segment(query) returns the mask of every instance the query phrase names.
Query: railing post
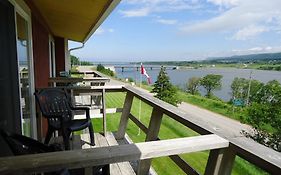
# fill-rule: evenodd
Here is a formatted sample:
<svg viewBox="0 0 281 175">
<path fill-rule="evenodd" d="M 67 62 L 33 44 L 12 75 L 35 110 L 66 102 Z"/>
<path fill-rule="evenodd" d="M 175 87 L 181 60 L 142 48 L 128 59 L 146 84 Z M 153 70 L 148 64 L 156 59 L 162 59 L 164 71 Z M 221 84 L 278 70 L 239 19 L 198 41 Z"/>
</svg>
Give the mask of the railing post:
<svg viewBox="0 0 281 175">
<path fill-rule="evenodd" d="M 119 125 L 119 128 L 116 134 L 116 139 L 122 139 L 124 138 L 127 126 L 130 112 L 133 101 L 134 94 L 130 92 L 127 92 L 123 107 L 122 113 Z"/>
<path fill-rule="evenodd" d="M 158 135 L 160 128 L 163 115 L 163 111 L 159 110 L 159 108 L 155 107 L 154 107 L 152 112 L 150 121 L 148 129 L 148 133 L 147 133 L 145 141 L 152 141 L 157 140 Z M 142 160 L 140 161 L 138 166 L 137 175 L 146 175 L 150 172 L 149 171 L 151 164 L 151 159 L 145 159 L 147 160 Z"/>
<path fill-rule="evenodd" d="M 236 154 L 232 147 L 230 145 L 230 147 L 222 149 L 211 150 L 209 156 L 204 175 L 230 175 L 232 170 L 232 169 L 235 159 Z"/>
<path fill-rule="evenodd" d="M 106 96 L 105 91 L 105 90 L 103 87 L 102 92 L 102 102 L 103 116 L 103 128 L 104 136 L 106 137 L 107 130 L 106 117 L 106 106 L 105 102 L 106 104 L 105 99 L 105 94 Z"/>
</svg>

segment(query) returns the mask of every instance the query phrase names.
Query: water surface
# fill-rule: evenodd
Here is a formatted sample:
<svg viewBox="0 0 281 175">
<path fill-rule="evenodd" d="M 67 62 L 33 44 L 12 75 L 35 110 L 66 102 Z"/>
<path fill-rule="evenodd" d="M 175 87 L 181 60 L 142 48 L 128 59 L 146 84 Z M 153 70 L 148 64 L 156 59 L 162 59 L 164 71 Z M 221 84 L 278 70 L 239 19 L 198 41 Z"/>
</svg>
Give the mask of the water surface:
<svg viewBox="0 0 281 175">
<path fill-rule="evenodd" d="M 230 86 L 235 77 L 245 78 L 249 79 L 252 70 L 252 78 L 260 81 L 265 83 L 271 80 L 276 80 L 281 83 L 281 71 L 273 71 L 259 70 L 247 69 L 225 68 L 203 68 L 201 69 L 180 69 L 176 70 L 168 69 L 167 72 L 169 76 L 172 83 L 184 89 L 186 88 L 186 84 L 189 78 L 194 77 L 202 77 L 208 74 L 218 74 L 223 76 L 222 81 L 222 86 L 221 90 L 214 91 L 214 94 L 218 97 L 226 101 L 230 100 L 230 94 L 231 90 Z M 138 81 L 142 78 L 142 80 L 146 80 L 146 76 L 141 76 L 139 71 L 136 71 L 136 68 L 125 68 L 123 72 L 121 68 L 116 68 L 116 73 L 118 78 L 126 78 L 130 77 Z M 150 69 L 149 65 L 146 65 L 146 71 L 150 76 L 153 82 L 155 82 L 160 69 Z M 204 88 L 200 88 L 200 93 L 204 96 L 205 92 Z"/>
</svg>

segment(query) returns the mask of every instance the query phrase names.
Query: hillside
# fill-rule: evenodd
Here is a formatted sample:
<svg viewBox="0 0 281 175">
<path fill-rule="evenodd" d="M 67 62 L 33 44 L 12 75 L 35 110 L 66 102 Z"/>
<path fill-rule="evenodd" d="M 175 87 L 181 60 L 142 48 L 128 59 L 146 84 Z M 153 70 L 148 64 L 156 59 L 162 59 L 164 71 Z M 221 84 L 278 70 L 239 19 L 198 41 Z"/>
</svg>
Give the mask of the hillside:
<svg viewBox="0 0 281 175">
<path fill-rule="evenodd" d="M 229 62 L 240 62 L 257 61 L 262 61 L 277 60 L 281 60 L 281 52 L 279 53 L 265 53 L 259 54 L 241 55 L 236 55 L 229 57 L 225 57 L 209 58 L 205 61 L 212 61 Z"/>
</svg>

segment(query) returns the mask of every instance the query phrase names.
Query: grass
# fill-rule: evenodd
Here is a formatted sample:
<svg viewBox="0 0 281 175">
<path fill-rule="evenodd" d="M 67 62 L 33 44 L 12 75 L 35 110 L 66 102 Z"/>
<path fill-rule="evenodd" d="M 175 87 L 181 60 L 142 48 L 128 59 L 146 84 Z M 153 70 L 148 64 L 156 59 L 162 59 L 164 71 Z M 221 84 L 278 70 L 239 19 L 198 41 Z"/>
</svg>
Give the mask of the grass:
<svg viewBox="0 0 281 175">
<path fill-rule="evenodd" d="M 172 119 L 167 116 L 164 116 L 162 122 L 159 135 L 160 139 L 169 139 L 174 138 L 194 136 L 198 135 L 197 133 L 188 128 Z M 172 175 L 176 174 L 178 175 L 185 174 L 182 170 L 175 165 L 168 157 L 159 158 L 153 159 L 152 164 L 154 168 L 159 174 Z M 205 151 L 203 152 L 199 152 L 181 155 L 181 157 L 185 160 L 200 173 L 203 174 L 206 164 L 208 157 L 209 151 Z M 237 156 L 235 162 L 232 174 L 235 175 L 259 175 L 266 174 L 259 169 L 248 162 L 242 159 Z M 135 98 L 132 106 L 131 113 L 137 117 L 141 116 L 141 122 L 146 126 L 148 126 L 152 109 L 153 108 Z M 120 92 L 118 93 L 106 93 L 106 107 L 111 108 L 122 107 L 124 102 L 125 97 L 125 93 Z M 138 136 L 139 131 L 137 126 L 129 119 L 128 127 L 126 131 L 131 138 L 134 142 L 143 142 L 145 139 L 145 135 L 142 131 Z M 120 113 L 114 114 L 107 114 L 107 130 L 113 131 L 117 131 L 120 119 Z M 97 133 L 102 131 L 102 119 L 93 119 L 94 128 Z M 139 110 L 141 104 L 141 111 Z"/>
<path fill-rule="evenodd" d="M 194 105 L 208 110 L 225 116 L 239 121 L 244 123 L 244 119 L 246 118 L 246 110 L 240 107 L 236 107 L 230 104 L 223 101 L 212 99 L 207 98 L 199 95 L 195 95 L 189 94 L 185 92 L 182 90 L 178 90 L 178 96 L 180 99 L 180 101 L 192 104 Z M 142 85 L 142 88 L 147 89 L 145 90 L 151 91 L 153 87 L 153 86 L 146 85 Z"/>
<path fill-rule="evenodd" d="M 200 107 L 211 111 L 225 116 L 239 121 L 242 122 L 246 115 L 246 110 L 240 107 L 236 107 L 232 105 L 222 101 L 211 99 L 209 99 L 205 97 L 197 95 L 193 95 L 186 93 L 182 91 L 178 91 L 178 95 L 180 99 L 184 102 L 186 102 Z"/>
</svg>

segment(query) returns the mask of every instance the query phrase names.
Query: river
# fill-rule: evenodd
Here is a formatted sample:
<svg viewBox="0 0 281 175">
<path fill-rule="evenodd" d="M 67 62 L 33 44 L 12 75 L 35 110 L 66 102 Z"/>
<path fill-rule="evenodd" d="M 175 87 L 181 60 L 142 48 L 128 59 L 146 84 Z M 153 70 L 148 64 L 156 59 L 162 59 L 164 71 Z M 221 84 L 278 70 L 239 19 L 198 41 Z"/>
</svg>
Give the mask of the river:
<svg viewBox="0 0 281 175">
<path fill-rule="evenodd" d="M 180 87 L 180 88 L 185 89 L 188 79 L 192 77 L 202 77 L 208 74 L 218 74 L 223 76 L 222 81 L 222 86 L 221 90 L 214 91 L 215 95 L 225 101 L 229 101 L 231 97 L 230 93 L 231 89 L 230 87 L 232 82 L 235 77 L 245 78 L 249 79 L 251 70 L 252 72 L 252 78 L 260 81 L 265 83 L 271 80 L 276 80 L 281 83 L 281 71 L 269 71 L 261 70 L 247 69 L 225 68 L 201 68 L 199 69 L 179 69 L 175 70 L 169 69 L 167 72 L 169 76 L 172 83 L 173 84 Z M 126 78 L 130 77 L 138 81 L 140 80 L 140 72 L 135 70 L 137 68 L 124 68 L 123 73 L 121 68 L 115 68 L 116 73 L 118 78 Z M 149 65 L 145 65 L 146 70 L 151 78 L 152 82 L 155 82 L 160 69 L 150 69 Z M 201 86 L 199 89 L 201 94 L 203 95 L 207 92 Z M 146 76 L 142 76 L 142 80 L 146 80 Z"/>
</svg>

